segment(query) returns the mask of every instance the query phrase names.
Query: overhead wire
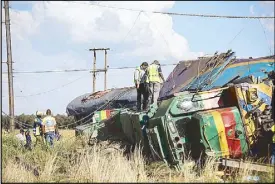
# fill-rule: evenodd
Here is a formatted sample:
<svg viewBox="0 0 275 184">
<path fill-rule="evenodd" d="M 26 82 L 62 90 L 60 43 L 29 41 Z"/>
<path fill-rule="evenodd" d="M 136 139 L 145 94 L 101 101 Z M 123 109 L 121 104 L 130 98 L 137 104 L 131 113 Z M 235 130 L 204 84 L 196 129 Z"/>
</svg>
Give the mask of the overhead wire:
<svg viewBox="0 0 275 184">
<path fill-rule="evenodd" d="M 14 118 L 15 123 L 18 123 L 16 124 L 23 126 L 21 125 L 28 127 L 33 127 L 30 125 L 19 121 Z M 11 118 L 11 116 L 10 116 L 2 110 L 2 113 L 8 117 L 10 120 Z"/>
<path fill-rule="evenodd" d="M 240 16 L 222 15 L 204 14 L 183 13 L 168 12 L 158 11 L 148 11 L 137 9 L 125 8 L 110 6 L 99 4 L 89 3 L 85 3 L 85 6 L 86 5 L 90 5 L 95 6 L 108 8 L 115 9 L 125 10 L 129 11 L 133 11 L 138 12 L 136 11 L 141 11 L 149 13 L 162 14 L 168 15 L 183 16 L 199 17 L 210 18 L 219 18 L 236 19 L 274 19 L 275 17 L 269 16 Z M 79 2 L 70 1 L 70 3 L 84 4 Z"/>
<path fill-rule="evenodd" d="M 58 73 L 75 72 L 92 72 L 95 70 L 87 69 L 73 69 L 71 70 L 53 70 L 37 71 L 13 71 L 13 73 L 20 74 L 26 74 L 43 73 Z M 109 67 L 108 70 L 114 70 L 131 69 L 135 69 L 136 67 L 137 66 L 133 66 L 129 67 Z M 163 64 L 160 66 L 168 66 L 177 65 L 177 63 L 174 63 L 170 64 Z M 97 69 L 94 71 L 98 72 L 105 71 L 104 69 Z M 3 72 L 1 73 L 7 74 L 7 72 Z"/>
<path fill-rule="evenodd" d="M 158 28 L 154 22 L 152 20 L 152 24 L 156 27 L 157 32 L 158 31 L 165 42 L 166 45 L 172 57 L 172 53 L 169 45 L 166 39 L 165 38 L 165 37 L 162 33 Z M 151 22 L 151 19 L 150 18 L 146 12 L 144 12 L 144 13 Z"/>
<path fill-rule="evenodd" d="M 68 83 L 66 83 L 60 86 L 47 91 L 37 93 L 28 95 L 16 96 L 14 97 L 26 97 L 37 96 L 43 94 L 44 94 L 55 91 L 71 84 L 83 78 L 89 76 L 87 75 L 80 77 Z"/>
<path fill-rule="evenodd" d="M 123 44 L 130 33 L 135 26 L 137 21 L 141 14 L 141 11 L 140 11 L 137 16 L 135 21 L 134 22 L 132 26 L 128 31 L 126 35 L 124 37 L 121 43 L 119 44 Z M 113 52 L 109 52 L 109 56 L 114 54 L 113 53 Z M 115 51 L 113 49 L 109 51 Z"/>
<path fill-rule="evenodd" d="M 240 32 L 236 32 L 238 33 L 228 42 L 227 46 L 228 48 L 230 44 L 233 43 L 233 42 L 242 32 L 245 28 L 247 26 L 248 22 L 246 22 L 244 26 L 238 31 Z"/>
<path fill-rule="evenodd" d="M 140 15 L 142 11 L 140 11 L 136 18 L 136 20 L 135 20 L 133 25 L 127 33 L 123 40 L 122 40 L 121 44 L 124 43 L 124 42 L 128 36 L 129 34 L 132 30 L 136 24 L 137 21 L 140 16 Z"/>
<path fill-rule="evenodd" d="M 198 14 L 179 13 L 169 12 L 154 11 L 136 10 L 138 9 L 125 8 L 110 6 L 104 5 L 97 3 L 99 4 L 90 3 L 86 4 L 85 2 L 86 5 L 90 5 L 95 6 L 108 8 L 124 10 L 133 11 L 137 11 L 147 13 L 145 12 L 151 13 L 164 14 L 171 15 L 188 16 L 198 17 L 215 18 L 221 18 L 238 19 L 259 19 L 257 20 L 264 19 L 275 19 L 275 17 L 273 16 L 236 16 L 222 15 Z M 233 38 L 233 39 L 229 44 L 234 41 L 237 36 L 242 32 L 244 28 Z M 72 2 L 74 3 L 78 3 L 80 2 Z M 270 52 L 271 54 L 271 50 L 270 48 Z M 83 4 L 83 3 L 79 3 L 81 4 Z M 265 34 L 265 31 L 264 32 Z M 265 35 L 266 37 L 266 34 Z M 267 38 L 266 39 L 267 41 Z"/>
<path fill-rule="evenodd" d="M 68 83 L 66 83 L 58 87 L 54 88 L 50 90 L 37 93 L 28 95 L 14 96 L 18 98 L 36 96 L 44 94 L 55 91 L 62 88 L 75 82 L 87 76 L 83 76 L 81 77 L 76 79 Z M 115 67 L 113 68 L 108 68 L 111 69 L 115 70 L 118 69 L 118 70 L 125 69 L 134 69 L 137 67 Z M 173 64 L 163 64 L 160 66 L 165 66 L 163 67 L 177 65 L 177 63 Z M 25 73 L 36 73 L 37 71 L 32 71 L 34 72 L 29 71 L 27 72 L 22 72 Z M 39 71 L 37 72 L 39 73 L 43 73 L 43 71 Z M 8 96 L 2 96 L 2 98 L 6 98 Z M 83 71 L 86 69 L 81 69 L 81 71 Z M 91 70 L 85 70 L 88 71 L 93 71 Z M 80 71 L 78 70 L 77 70 L 75 71 Z M 45 72 L 48 73 L 48 71 Z M 20 72 L 19 72 L 17 73 L 22 73 Z"/>
<path fill-rule="evenodd" d="M 156 28 L 156 29 L 159 33 L 163 39 L 169 51 L 171 58 L 173 56 L 172 52 L 167 40 L 166 39 L 164 35 L 165 34 L 161 34 L 163 33 L 159 30 L 157 25 L 152 21 L 152 23 Z M 174 73 L 174 69 L 172 72 L 172 76 L 170 77 L 172 77 L 173 85 L 173 90 L 175 87 Z M 151 20 L 149 16 L 145 11 L 144 13 L 151 22 Z"/>
<path fill-rule="evenodd" d="M 68 83 L 64 84 L 60 86 L 47 91 L 41 92 L 34 94 L 27 95 L 21 96 L 15 96 L 18 97 L 26 97 L 35 96 L 47 93 L 52 92 L 56 90 L 60 89 L 73 83 L 85 77 L 88 77 L 86 75 L 81 77 L 80 77 Z"/>
<path fill-rule="evenodd" d="M 265 38 L 265 39 L 267 43 L 268 48 L 270 52 L 270 56 L 272 53 L 271 48 L 269 43 L 268 42 L 267 36 L 265 30 L 265 29 L 260 19 L 258 19 L 259 22 L 263 31 Z"/>
<path fill-rule="evenodd" d="M 58 73 L 73 72 L 84 72 L 88 71 L 92 72 L 95 70 L 87 69 L 66 69 L 64 70 L 52 70 L 36 71 L 13 71 L 13 73 L 26 73 L 24 74 L 33 73 Z M 104 71 L 104 69 L 97 69 L 94 71 L 99 72 Z M 3 72 L 2 73 L 6 74 L 9 72 Z"/>
<path fill-rule="evenodd" d="M 273 17 L 265 17 L 247 16 L 224 16 L 212 15 L 194 14 L 175 13 L 169 12 L 162 12 L 152 11 L 136 10 L 124 8 L 112 7 L 102 5 L 98 4 L 87 4 L 89 5 L 105 7 L 110 8 L 122 9 L 126 10 L 135 11 L 139 11 L 139 13 L 131 29 L 129 30 L 124 39 L 125 40 L 135 25 L 142 11 L 143 12 L 156 13 L 172 15 L 191 16 L 208 17 L 215 18 L 213 17 L 220 18 L 239 18 L 258 19 L 258 20 L 262 19 L 266 19 L 275 18 Z M 41 71 L 14 71 L 14 73 L 49 73 L 68 72 L 73 72 L 88 71 L 92 72 L 93 70 L 80 69 L 77 69 L 73 70 L 63 70 L 55 71 L 57 70 Z M 124 69 L 137 68 L 135 67 L 120 67 L 116 68 L 108 68 L 111 69 Z M 233 39 L 230 43 L 234 41 L 237 36 L 242 32 L 244 28 L 233 38 Z M 44 92 L 43 92 L 35 94 L 29 95 L 26 96 L 32 96 L 39 95 L 42 93 L 46 93 Z M 167 46 L 171 52 L 170 48 L 165 38 L 163 37 Z M 51 92 L 52 90 L 45 92 Z M 173 65 L 178 65 L 176 64 L 170 64 Z M 164 66 L 169 66 L 167 65 L 161 65 Z M 22 96 L 17 96 L 20 97 L 24 97 Z M 104 71 L 103 68 L 102 71 Z M 69 85 L 71 83 L 70 81 Z M 99 71 L 101 70 L 96 70 Z M 57 88 L 53 89 L 54 90 Z"/>
</svg>

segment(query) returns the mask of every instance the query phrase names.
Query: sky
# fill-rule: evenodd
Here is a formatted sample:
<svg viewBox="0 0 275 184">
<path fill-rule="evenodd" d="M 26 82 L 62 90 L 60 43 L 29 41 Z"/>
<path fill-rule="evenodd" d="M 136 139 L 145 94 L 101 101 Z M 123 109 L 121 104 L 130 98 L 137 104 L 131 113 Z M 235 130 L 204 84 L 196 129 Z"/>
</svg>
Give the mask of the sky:
<svg viewBox="0 0 275 184">
<path fill-rule="evenodd" d="M 30 71 L 76 69 L 93 69 L 93 53 L 87 49 L 103 47 L 112 49 L 108 52 L 108 63 L 109 67 L 138 66 L 145 61 L 149 63 L 156 59 L 162 64 L 176 63 L 181 60 L 193 59 L 208 54 L 213 55 L 216 51 L 224 52 L 230 49 L 236 52 L 236 57 L 259 57 L 274 54 L 274 20 L 242 19 L 227 19 L 174 16 L 109 8 L 94 5 L 100 5 L 149 11 L 166 11 L 170 12 L 225 15 L 246 16 L 274 16 L 274 1 L 252 1 L 232 2 L 211 1 L 199 2 L 177 1 L 139 1 L 110 1 L 71 2 L 53 1 L 12 1 L 10 5 L 11 33 L 12 37 L 12 57 L 14 71 Z M 88 72 L 68 72 L 70 73 L 14 74 L 15 114 L 34 114 L 37 110 L 45 112 L 49 107 L 54 114 L 65 114 L 67 105 L 75 98 L 86 93 L 92 93 L 92 74 Z M 133 86 L 133 68 L 125 70 L 108 70 L 107 75 L 107 88 Z M 6 64 L 2 64 L 2 110 L 8 113 L 9 106 L 8 101 L 8 91 L 7 68 Z M 2 23 L 2 61 L 6 61 L 6 50 L 5 27 Z M 97 73 L 96 90 L 104 90 L 104 73 Z M 101 70 L 104 66 L 104 52 L 97 51 L 97 68 Z M 162 67 L 165 79 L 175 66 Z M 3 7 L 1 19 L 5 19 Z"/>
</svg>

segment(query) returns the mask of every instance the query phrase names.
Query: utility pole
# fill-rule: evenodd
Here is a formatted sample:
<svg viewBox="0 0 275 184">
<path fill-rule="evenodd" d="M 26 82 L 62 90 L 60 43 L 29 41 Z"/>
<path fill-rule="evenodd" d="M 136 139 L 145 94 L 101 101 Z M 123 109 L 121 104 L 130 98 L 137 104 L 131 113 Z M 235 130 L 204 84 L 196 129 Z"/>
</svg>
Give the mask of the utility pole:
<svg viewBox="0 0 275 184">
<path fill-rule="evenodd" d="M 107 50 L 105 50 L 105 63 L 104 67 L 105 71 L 104 76 L 104 90 L 108 89 L 107 88 Z"/>
<path fill-rule="evenodd" d="M 94 50 L 93 49 L 94 53 L 94 57 L 93 70 L 93 92 L 95 92 L 96 84 L 96 51 Z"/>
<path fill-rule="evenodd" d="M 93 71 L 93 92 L 97 91 L 95 90 L 96 88 L 96 73 L 98 72 L 102 72 L 104 71 L 105 74 L 104 79 L 104 90 L 108 89 L 107 88 L 107 72 L 108 68 L 107 63 L 107 50 L 110 50 L 110 48 L 96 48 L 92 49 L 89 49 L 89 51 L 93 51 L 94 53 Z M 97 50 L 105 51 L 105 63 L 104 70 L 101 70 L 96 71 L 96 51 L 99 51 Z"/>
<path fill-rule="evenodd" d="M 9 1 L 4 1 L 5 17 L 6 35 L 7 56 L 8 75 L 8 79 L 9 95 L 9 115 L 11 119 L 10 124 L 10 129 L 13 133 L 14 129 L 14 98 L 13 81 L 13 77 L 12 60 L 11 41 L 10 23 L 9 8 Z"/>
</svg>

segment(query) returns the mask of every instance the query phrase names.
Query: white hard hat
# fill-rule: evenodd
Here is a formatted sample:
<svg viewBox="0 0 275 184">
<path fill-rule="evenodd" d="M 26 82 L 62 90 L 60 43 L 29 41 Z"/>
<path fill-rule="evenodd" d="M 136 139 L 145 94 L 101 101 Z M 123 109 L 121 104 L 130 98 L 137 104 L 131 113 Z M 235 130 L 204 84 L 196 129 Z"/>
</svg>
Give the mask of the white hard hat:
<svg viewBox="0 0 275 184">
<path fill-rule="evenodd" d="M 36 116 L 42 116 L 44 114 L 42 112 L 38 111 L 36 111 Z"/>
</svg>

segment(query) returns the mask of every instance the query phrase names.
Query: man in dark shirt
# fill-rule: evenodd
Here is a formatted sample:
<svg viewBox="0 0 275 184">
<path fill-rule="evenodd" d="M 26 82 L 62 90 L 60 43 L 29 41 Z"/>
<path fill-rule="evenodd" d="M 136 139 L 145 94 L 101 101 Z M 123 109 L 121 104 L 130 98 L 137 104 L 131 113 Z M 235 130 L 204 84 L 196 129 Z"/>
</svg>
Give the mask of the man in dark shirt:
<svg viewBox="0 0 275 184">
<path fill-rule="evenodd" d="M 36 114 L 36 118 L 34 119 L 33 130 L 33 134 L 36 140 L 35 141 L 34 147 L 38 145 L 38 144 L 42 145 L 43 141 L 42 125 L 42 112 L 37 111 Z"/>
<path fill-rule="evenodd" d="M 30 133 L 29 129 L 28 129 L 25 134 L 26 140 L 25 148 L 30 150 L 33 148 L 31 146 L 32 142 Z"/>
</svg>

